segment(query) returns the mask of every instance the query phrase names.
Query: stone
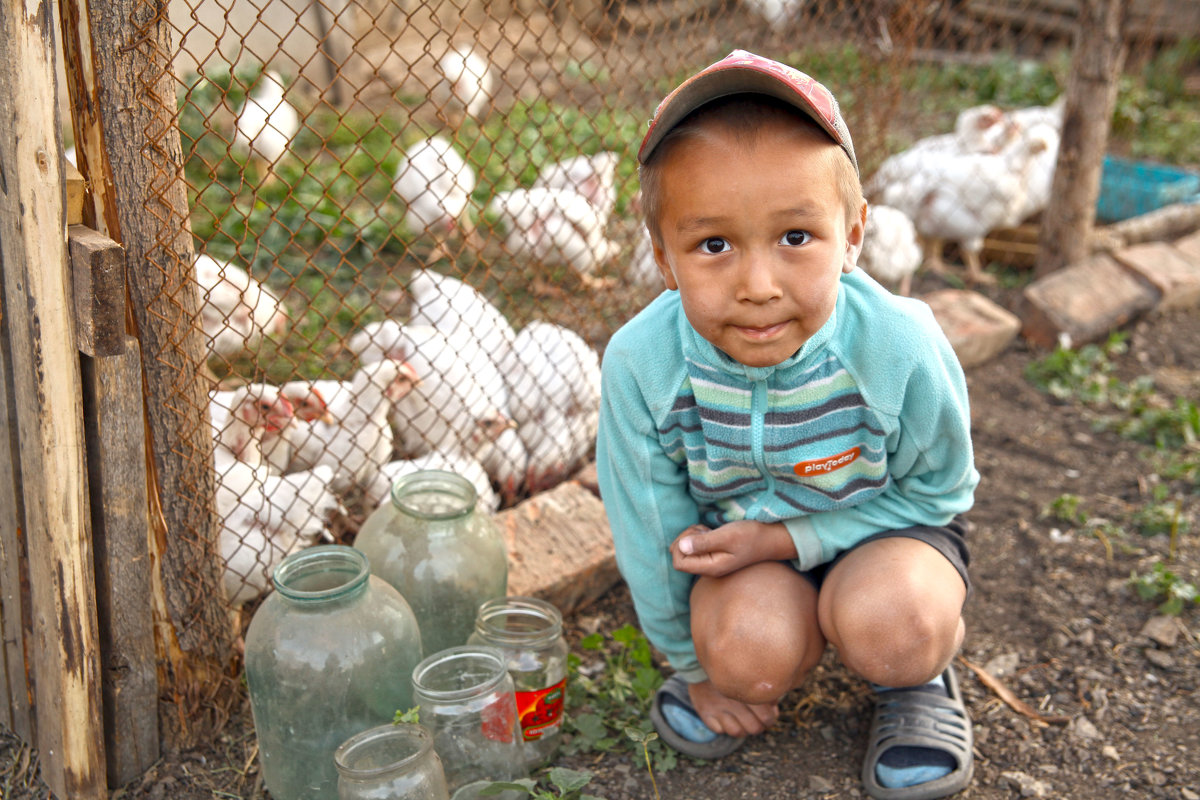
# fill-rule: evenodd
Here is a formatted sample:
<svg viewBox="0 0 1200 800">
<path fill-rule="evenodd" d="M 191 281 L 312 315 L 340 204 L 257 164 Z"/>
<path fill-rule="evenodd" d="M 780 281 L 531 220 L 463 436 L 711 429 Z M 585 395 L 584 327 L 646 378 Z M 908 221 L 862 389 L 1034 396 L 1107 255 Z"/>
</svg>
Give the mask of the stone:
<svg viewBox="0 0 1200 800">
<path fill-rule="evenodd" d="M 1158 307 L 1164 310 L 1182 308 L 1194 308 L 1200 306 L 1200 260 L 1188 259 L 1181 250 L 1165 242 L 1148 242 L 1117 251 L 1113 254 L 1118 261 L 1157 288 L 1163 294 Z"/>
<path fill-rule="evenodd" d="M 565 615 L 582 609 L 602 596 L 621 580 L 616 564 L 610 528 L 601 502 L 595 495 L 575 481 L 567 481 L 548 491 L 540 493 L 509 509 L 500 512 L 493 517 L 504 534 L 508 549 L 509 572 L 508 589 L 510 595 L 534 596 L 552 603 Z"/>
<path fill-rule="evenodd" d="M 1179 624 L 1175 617 L 1161 615 L 1150 618 L 1144 625 L 1141 631 L 1141 635 L 1150 639 L 1165 648 L 1172 648 L 1176 645 L 1180 632 Z"/>
<path fill-rule="evenodd" d="M 1104 339 L 1113 330 L 1153 309 L 1161 299 L 1161 292 L 1151 284 L 1123 266 L 1109 255 L 1100 253 L 1039 279 L 1025 288 L 1022 335 L 1032 344 L 1050 349 L 1061 343 L 1076 346 Z"/>
<path fill-rule="evenodd" d="M 979 293 L 967 290 L 945 289 L 926 294 L 921 298 L 930 306 L 939 324 L 950 342 L 964 369 L 990 361 L 1010 345 L 1020 332 L 1021 322 L 1017 317 Z"/>
<path fill-rule="evenodd" d="M 1183 256 L 1196 264 L 1200 264 L 1200 230 L 1172 242 L 1172 246 Z"/>
</svg>

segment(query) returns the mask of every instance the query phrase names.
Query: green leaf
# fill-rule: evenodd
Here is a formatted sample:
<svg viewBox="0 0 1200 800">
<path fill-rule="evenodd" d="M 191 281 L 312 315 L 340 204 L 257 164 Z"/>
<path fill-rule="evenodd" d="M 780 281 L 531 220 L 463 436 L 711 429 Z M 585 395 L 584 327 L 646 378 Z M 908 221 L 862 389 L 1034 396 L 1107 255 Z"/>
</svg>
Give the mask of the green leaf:
<svg viewBox="0 0 1200 800">
<path fill-rule="evenodd" d="M 598 650 L 602 649 L 604 643 L 604 639 L 603 635 L 597 632 L 583 638 L 580 642 L 580 647 L 586 650 Z"/>
<path fill-rule="evenodd" d="M 553 767 L 549 769 L 548 776 L 551 783 L 559 789 L 562 794 L 579 791 L 584 786 L 588 784 L 593 778 L 591 773 L 560 767 Z"/>
<path fill-rule="evenodd" d="M 648 740 L 646 734 L 641 730 L 631 726 L 625 726 L 624 731 L 627 738 L 636 743 L 641 744 L 645 743 Z"/>
<path fill-rule="evenodd" d="M 419 724 L 419 717 L 420 705 L 410 708 L 406 711 L 396 710 L 393 721 L 394 724 Z"/>
<path fill-rule="evenodd" d="M 644 638 L 640 631 L 632 625 L 628 623 L 613 632 L 612 637 L 615 641 L 628 645 Z"/>
</svg>

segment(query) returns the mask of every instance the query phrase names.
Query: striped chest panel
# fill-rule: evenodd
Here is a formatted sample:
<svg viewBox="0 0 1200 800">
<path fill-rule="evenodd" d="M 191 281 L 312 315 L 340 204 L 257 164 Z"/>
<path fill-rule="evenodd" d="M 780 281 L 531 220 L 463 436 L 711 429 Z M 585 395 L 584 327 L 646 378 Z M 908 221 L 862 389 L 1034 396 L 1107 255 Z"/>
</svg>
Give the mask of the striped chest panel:
<svg viewBox="0 0 1200 800">
<path fill-rule="evenodd" d="M 769 380 L 748 384 L 703 364 L 689 361 L 687 377 L 658 433 L 665 451 L 689 473 L 690 491 L 703 510 L 706 524 L 712 525 L 744 518 L 773 521 L 857 505 L 881 493 L 888 483 L 885 434 L 875 413 L 867 406 L 850 375 L 831 357 L 813 365 L 786 370 L 787 385 L 778 385 L 779 371 Z"/>
</svg>

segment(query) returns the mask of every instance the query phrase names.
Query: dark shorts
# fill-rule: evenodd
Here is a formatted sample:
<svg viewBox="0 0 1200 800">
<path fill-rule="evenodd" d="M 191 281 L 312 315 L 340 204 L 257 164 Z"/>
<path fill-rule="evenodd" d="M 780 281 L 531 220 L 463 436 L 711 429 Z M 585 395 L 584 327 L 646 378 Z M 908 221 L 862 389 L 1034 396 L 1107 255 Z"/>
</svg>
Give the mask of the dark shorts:
<svg viewBox="0 0 1200 800">
<path fill-rule="evenodd" d="M 920 540 L 935 548 L 953 565 L 960 575 L 967 589 L 967 598 L 971 595 L 972 588 L 968 573 L 969 553 L 965 538 L 968 526 L 965 516 L 959 514 L 945 526 L 916 526 L 900 529 L 880 532 L 867 537 L 850 548 L 838 554 L 833 560 L 801 574 L 807 578 L 819 589 L 827 573 L 850 553 L 869 542 L 882 539 L 900 537 Z"/>
</svg>

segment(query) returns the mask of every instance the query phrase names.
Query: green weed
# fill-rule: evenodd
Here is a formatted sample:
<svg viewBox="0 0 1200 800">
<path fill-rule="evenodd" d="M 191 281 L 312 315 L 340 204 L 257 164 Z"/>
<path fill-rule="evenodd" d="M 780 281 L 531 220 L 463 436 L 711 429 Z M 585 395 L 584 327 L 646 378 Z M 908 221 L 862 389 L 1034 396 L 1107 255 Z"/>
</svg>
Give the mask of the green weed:
<svg viewBox="0 0 1200 800">
<path fill-rule="evenodd" d="M 1132 573 L 1128 581 L 1140 598 L 1147 601 L 1162 601 L 1158 607 L 1159 613 L 1175 616 L 1181 614 L 1186 604 L 1200 602 L 1200 592 L 1197 587 L 1172 571 L 1161 561 L 1154 564 L 1149 574 Z"/>
<path fill-rule="evenodd" d="M 1043 512 L 1043 516 L 1047 516 L 1071 525 L 1080 526 L 1084 525 L 1088 519 L 1088 515 L 1080 508 L 1081 498 L 1072 494 L 1063 494 L 1053 500 L 1048 508 Z"/>
<path fill-rule="evenodd" d="M 538 779 L 524 779 L 512 782 L 495 782 L 478 792 L 482 796 L 493 796 L 509 791 L 521 792 L 535 800 L 605 800 L 596 796 L 582 793 L 582 789 L 594 778 L 590 773 L 559 767 L 551 767 L 546 773 L 544 777 L 549 787 L 544 786 Z"/>
<path fill-rule="evenodd" d="M 649 714 L 655 693 L 663 682 L 663 675 L 653 664 L 650 646 L 643 634 L 632 625 L 626 625 L 606 637 L 600 632 L 584 638 L 579 644 L 583 650 L 600 656 L 603 664 L 594 676 L 582 667 L 581 659 L 573 653 L 568 659 L 572 674 L 568 684 L 568 707 L 573 710 L 568 716 L 565 728 L 570 735 L 563 747 L 564 754 L 633 750 L 636 756 L 660 772 L 670 771 L 677 763 L 676 753 L 654 736 Z M 631 731 L 640 733 L 644 738 L 639 742 L 631 738 Z M 632 744 L 642 745 L 635 749 Z"/>
</svg>

